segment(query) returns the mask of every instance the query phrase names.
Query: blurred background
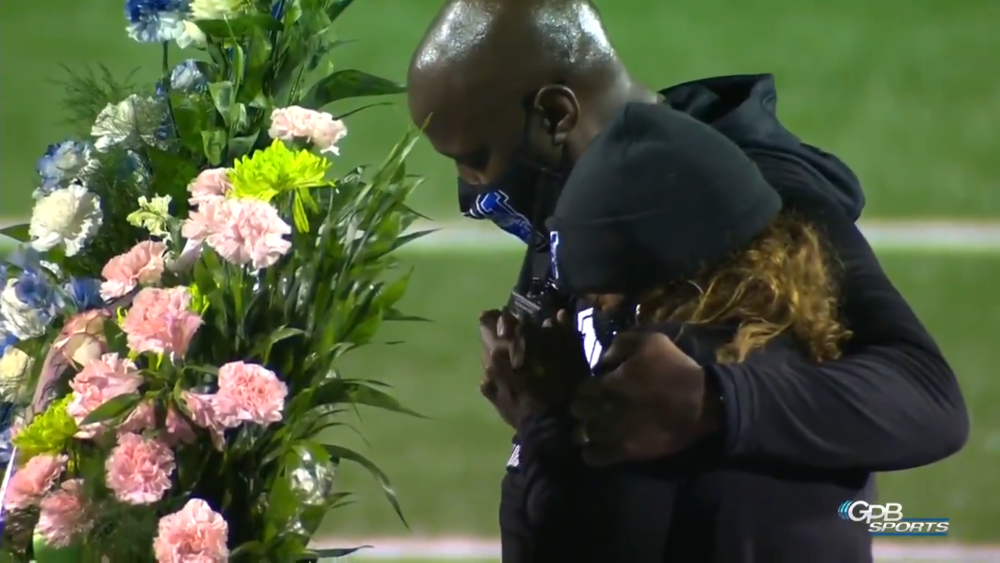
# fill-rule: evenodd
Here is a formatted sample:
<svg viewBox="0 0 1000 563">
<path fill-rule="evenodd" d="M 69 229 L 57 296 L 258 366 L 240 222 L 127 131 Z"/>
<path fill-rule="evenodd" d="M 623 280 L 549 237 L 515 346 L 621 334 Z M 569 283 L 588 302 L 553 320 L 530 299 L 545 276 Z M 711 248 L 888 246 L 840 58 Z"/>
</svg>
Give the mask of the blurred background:
<svg viewBox="0 0 1000 563">
<path fill-rule="evenodd" d="M 620 53 L 637 76 L 655 89 L 710 75 L 770 72 L 778 77 L 780 118 L 799 137 L 843 158 L 862 178 L 869 201 L 862 222 L 886 236 L 872 237 L 888 273 L 928 325 L 961 378 L 973 417 L 973 434 L 964 452 L 932 467 L 879 477 L 881 501 L 903 502 L 907 516 L 951 518 L 952 542 L 1000 543 L 1000 474 L 1000 384 L 992 355 L 999 343 L 1000 301 L 994 294 L 1000 275 L 1000 203 L 1000 70 L 995 61 L 1000 49 L 1000 3 L 989 1 L 757 0 L 753 2 L 606 0 L 597 2 Z M 499 484 L 509 452 L 510 434 L 477 392 L 479 376 L 477 313 L 504 302 L 519 265 L 518 245 L 489 237 L 471 239 L 455 228 L 458 218 L 453 170 L 424 143 L 411 159 L 412 171 L 428 178 L 413 199 L 415 207 L 445 226 L 434 242 L 408 254 L 416 270 L 406 304 L 407 312 L 433 319 L 435 323 L 387 327 L 384 340 L 406 343 L 358 350 L 345 364 L 345 374 L 388 381 L 406 404 L 430 417 L 427 421 L 364 411 L 360 427 L 371 446 L 345 434 L 343 439 L 364 449 L 392 477 L 412 530 L 407 531 L 363 472 L 344 469 L 343 487 L 357 491 L 359 503 L 330 515 L 327 528 L 337 538 L 496 537 Z M 7 1 L 0 6 L 0 217 L 7 220 L 28 216 L 36 161 L 47 145 L 68 136 L 60 83 L 66 67 L 102 64 L 121 77 L 138 68 L 136 80 L 153 80 L 159 66 L 159 47 L 134 44 L 126 37 L 120 1 L 47 0 L 41 4 Z M 441 0 L 357 0 L 338 24 L 339 36 L 358 41 L 336 52 L 339 68 L 358 68 L 403 81 L 408 58 Z M 404 99 L 396 98 L 394 106 L 370 109 L 348 119 L 350 134 L 342 144 L 344 165 L 380 160 L 409 124 Z"/>
</svg>

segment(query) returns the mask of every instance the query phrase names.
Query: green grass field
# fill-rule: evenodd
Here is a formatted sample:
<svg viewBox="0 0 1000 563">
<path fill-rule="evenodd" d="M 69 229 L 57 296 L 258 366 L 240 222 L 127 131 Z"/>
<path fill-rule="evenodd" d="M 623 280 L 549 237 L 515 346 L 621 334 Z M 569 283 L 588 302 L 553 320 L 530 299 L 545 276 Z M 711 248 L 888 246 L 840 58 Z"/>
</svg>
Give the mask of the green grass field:
<svg viewBox="0 0 1000 563">
<path fill-rule="evenodd" d="M 994 58 L 1000 50 L 1000 4 L 991 0 L 879 2 L 864 0 L 757 0 L 749 4 L 717 0 L 660 2 L 653 0 L 596 0 L 622 56 L 640 79 L 656 88 L 714 74 L 772 72 L 778 76 L 781 117 L 801 137 L 843 157 L 864 179 L 870 201 L 869 216 L 915 216 L 1000 217 L 1000 194 L 994 181 L 1000 174 L 1000 140 L 991 117 L 1000 114 L 1000 81 Z M 27 212 L 34 183 L 33 166 L 47 144 L 66 136 L 61 104 L 60 64 L 75 68 L 101 63 L 122 74 L 141 67 L 140 77 L 151 78 L 159 66 L 158 47 L 134 44 L 126 37 L 120 1 L 47 0 L 43 3 L 7 2 L 0 4 L 0 66 L 4 80 L 0 122 L 0 216 Z M 339 51 L 338 65 L 360 68 L 402 80 L 411 51 L 442 0 L 357 0 L 337 26 L 341 37 L 361 40 Z M 405 103 L 396 107 L 375 109 L 350 120 L 351 133 L 343 146 L 346 161 L 367 161 L 380 158 L 407 124 Z M 417 207 L 440 220 L 455 214 L 455 185 L 449 165 L 422 145 L 413 159 L 413 170 L 429 177 L 427 186 L 417 197 Z"/>
<path fill-rule="evenodd" d="M 713 74 L 771 72 L 778 74 L 782 120 L 804 139 L 841 156 L 862 176 L 869 199 L 865 218 L 950 217 L 983 220 L 999 218 L 1000 137 L 994 132 L 1000 111 L 1000 77 L 994 60 L 1000 49 L 1000 3 L 983 0 L 948 3 L 931 0 L 896 2 L 790 0 L 659 2 L 652 0 L 597 1 L 623 57 L 642 80 L 655 88 Z M 405 340 L 405 344 L 365 348 L 347 357 L 344 373 L 391 382 L 402 401 L 430 417 L 427 421 L 365 411 L 362 427 L 370 448 L 351 435 L 338 437 L 367 451 L 393 478 L 414 534 L 495 536 L 499 483 L 509 451 L 509 433 L 478 393 L 477 312 L 503 302 L 518 267 L 517 254 L 411 254 L 416 272 L 406 304 L 410 312 L 435 319 L 434 324 L 402 324 L 386 328 L 383 340 Z M 960 375 L 973 414 L 973 437 L 963 453 L 929 468 L 880 477 L 881 498 L 904 503 L 908 513 L 952 518 L 955 540 L 998 542 L 1000 482 L 995 478 L 1000 457 L 1000 383 L 995 377 L 996 334 L 983 329 L 1000 323 L 1000 303 L 993 294 L 1000 273 L 1000 256 L 942 256 L 883 254 L 886 269 L 924 319 Z M 0 68 L 4 77 L 0 118 L 0 218 L 28 213 L 36 161 L 47 144 L 67 136 L 61 104 L 60 68 L 102 63 L 121 74 L 141 67 L 140 77 L 151 78 L 158 65 L 157 47 L 132 44 L 125 35 L 120 3 L 47 0 L 44 4 L 0 3 Z M 440 0 L 358 0 L 339 24 L 340 35 L 362 40 L 343 49 L 338 63 L 402 79 L 410 53 Z M 349 467 L 343 473 L 343 488 L 359 492 L 359 503 L 330 515 L 325 530 L 342 538 L 407 534 L 365 474 Z M 409 123 L 400 99 L 396 107 L 374 109 L 352 118 L 343 158 L 350 163 L 378 160 Z M 416 207 L 441 221 L 455 216 L 454 183 L 451 167 L 422 144 L 412 158 L 412 170 L 429 178 L 415 197 Z"/>
<path fill-rule="evenodd" d="M 393 347 L 373 346 L 347 358 L 343 368 L 348 376 L 377 378 L 394 384 L 398 396 L 430 420 L 417 420 L 374 412 L 363 412 L 363 430 L 371 445 L 371 456 L 392 474 L 415 535 L 462 534 L 493 536 L 496 532 L 496 511 L 500 480 L 509 450 L 509 432 L 478 393 L 479 353 L 476 313 L 504 300 L 518 259 L 516 253 L 489 259 L 467 255 L 414 255 L 416 271 L 406 304 L 408 312 L 435 319 L 433 324 L 401 324 L 385 329 L 384 339 L 406 341 Z M 888 272 L 934 334 L 962 380 L 974 423 L 973 435 L 966 449 L 955 457 L 932 467 L 879 477 L 881 499 L 902 502 L 910 514 L 951 518 L 955 537 L 965 540 L 989 541 L 998 539 L 994 523 L 1000 520 L 1000 482 L 996 478 L 1000 413 L 995 407 L 1000 385 L 994 375 L 996 338 L 981 329 L 1000 322 L 1000 301 L 986 298 L 1000 275 L 1000 256 L 942 256 L 886 254 L 882 257 Z M 358 490 L 363 502 L 332 514 L 327 525 L 338 535 L 350 537 L 406 533 L 376 490 L 359 471 L 345 472 L 345 487 Z M 343 438 L 357 444 L 352 435 Z"/>
</svg>

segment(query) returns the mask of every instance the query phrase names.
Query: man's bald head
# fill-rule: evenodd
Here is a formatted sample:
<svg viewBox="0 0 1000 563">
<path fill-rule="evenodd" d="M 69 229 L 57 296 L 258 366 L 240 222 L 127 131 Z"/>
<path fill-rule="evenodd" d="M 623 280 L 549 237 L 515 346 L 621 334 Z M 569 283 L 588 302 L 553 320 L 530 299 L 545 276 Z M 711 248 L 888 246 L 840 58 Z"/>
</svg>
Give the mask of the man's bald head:
<svg viewBox="0 0 1000 563">
<path fill-rule="evenodd" d="M 580 105 L 601 106 L 604 93 L 633 87 L 603 28 L 598 11 L 588 0 L 451 0 L 440 10 L 413 56 L 408 73 L 409 105 L 412 118 L 419 126 L 432 117 L 426 133 L 438 151 L 457 160 L 461 174 L 474 183 L 487 183 L 510 161 L 525 130 L 525 123 L 533 113 L 554 142 L 579 124 Z"/>
<path fill-rule="evenodd" d="M 463 89 L 465 94 L 477 94 L 482 88 L 493 92 L 498 85 L 506 91 L 515 87 L 537 88 L 549 83 L 569 82 L 587 74 L 618 70 L 617 57 L 607 37 L 596 8 L 587 0 L 452 0 L 443 7 L 426 33 L 412 59 L 409 71 L 410 84 L 444 79 L 454 87 Z"/>
</svg>

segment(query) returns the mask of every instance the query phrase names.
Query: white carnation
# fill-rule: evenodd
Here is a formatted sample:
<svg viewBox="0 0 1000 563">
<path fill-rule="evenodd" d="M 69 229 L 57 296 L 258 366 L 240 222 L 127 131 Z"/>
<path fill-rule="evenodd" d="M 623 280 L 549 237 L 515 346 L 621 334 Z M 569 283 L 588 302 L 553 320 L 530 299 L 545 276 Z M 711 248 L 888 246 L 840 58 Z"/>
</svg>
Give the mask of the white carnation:
<svg viewBox="0 0 1000 563">
<path fill-rule="evenodd" d="M 207 38 L 197 25 L 190 21 L 185 21 L 183 24 L 183 31 L 176 40 L 179 47 L 184 48 L 194 47 L 201 48 L 205 47 L 207 43 Z"/>
<path fill-rule="evenodd" d="M 102 223 L 102 216 L 99 197 L 88 191 L 82 185 L 74 184 L 64 189 L 57 190 L 39 200 L 35 205 L 29 225 L 29 235 L 31 239 L 31 246 L 36 250 L 42 252 L 50 250 L 61 244 L 65 246 L 67 256 L 72 256 L 78 253 L 89 238 L 95 234 Z"/>
<path fill-rule="evenodd" d="M 0 398 L 9 401 L 16 399 L 19 391 L 23 384 L 25 375 L 31 368 L 33 364 L 33 359 L 24 352 L 13 346 L 8 346 L 0 359 Z"/>
<path fill-rule="evenodd" d="M 0 294 L 0 317 L 3 321 L 3 328 L 20 340 L 30 339 L 44 334 L 51 319 L 47 316 L 46 311 L 41 311 L 36 308 L 21 301 L 18 297 L 16 292 L 17 280 L 9 280 L 6 286 Z"/>
<path fill-rule="evenodd" d="M 234 16 L 243 3 L 241 0 L 192 0 L 190 7 L 191 14 L 194 20 L 208 20 L 223 19 Z"/>
</svg>

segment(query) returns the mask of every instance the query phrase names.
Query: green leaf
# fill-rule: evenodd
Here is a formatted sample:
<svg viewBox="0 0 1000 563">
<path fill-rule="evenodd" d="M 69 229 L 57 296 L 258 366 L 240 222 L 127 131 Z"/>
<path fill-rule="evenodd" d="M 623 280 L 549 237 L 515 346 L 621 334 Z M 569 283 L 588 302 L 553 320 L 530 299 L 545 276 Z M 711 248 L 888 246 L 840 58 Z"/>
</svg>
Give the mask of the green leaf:
<svg viewBox="0 0 1000 563">
<path fill-rule="evenodd" d="M 374 546 L 369 545 L 348 548 L 323 549 L 313 550 L 317 557 L 325 559 L 329 558 L 334 559 L 348 556 L 357 552 L 363 549 L 369 549 Z"/>
<path fill-rule="evenodd" d="M 0 229 L 0 234 L 6 235 L 19 241 L 25 242 L 30 239 L 29 232 L 29 226 L 28 222 L 23 224 L 16 224 Z"/>
<path fill-rule="evenodd" d="M 345 113 L 335 116 L 335 119 L 341 120 L 345 118 L 349 117 L 362 111 L 369 108 L 383 106 L 387 106 L 394 105 L 390 102 L 376 102 L 378 103 L 367 104 L 349 111 Z"/>
<path fill-rule="evenodd" d="M 201 20 L 193 22 L 208 36 L 219 39 L 239 38 L 249 35 L 257 30 L 272 31 L 281 31 L 283 27 L 282 23 L 266 14 L 252 14 L 231 19 L 209 20 Z"/>
<path fill-rule="evenodd" d="M 336 20 L 353 2 L 355 0 L 334 0 L 327 9 L 327 13 L 331 22 Z"/>
<path fill-rule="evenodd" d="M 242 544 L 230 552 L 229 556 L 231 559 L 239 556 L 254 555 L 259 556 L 263 551 L 264 545 L 259 541 L 249 541 Z"/>
<path fill-rule="evenodd" d="M 187 190 L 187 185 L 199 172 L 198 164 L 200 159 L 192 158 L 184 151 L 169 151 L 150 146 L 144 149 L 152 172 L 150 192 L 159 195 L 170 196 L 172 200 L 173 214 L 179 217 L 186 216 L 188 195 Z"/>
<path fill-rule="evenodd" d="M 175 125 L 182 146 L 191 152 L 198 153 L 202 151 L 202 143 L 201 132 L 211 127 L 214 121 L 214 108 L 208 99 L 200 98 L 191 98 L 173 90 L 170 95 L 174 110 Z"/>
<path fill-rule="evenodd" d="M 299 104 L 306 107 L 319 109 L 335 101 L 350 98 L 372 96 L 391 95 L 405 93 L 406 89 L 404 85 L 357 70 L 350 69 L 336 72 L 320 80 L 309 89 Z"/>
<path fill-rule="evenodd" d="M 209 91 L 216 109 L 222 117 L 226 125 L 231 125 L 234 116 L 235 90 L 233 83 L 229 81 L 223 81 L 214 83 L 208 85 Z"/>
<path fill-rule="evenodd" d="M 0 234 L 0 262 L 8 262 L 14 254 L 15 255 L 23 247 L 24 243 L 12 237 L 5 234 Z"/>
<path fill-rule="evenodd" d="M 403 514 L 397 498 L 396 492 L 387 475 L 379 469 L 376 465 L 361 454 L 347 448 L 331 445 L 323 445 L 331 457 L 337 461 L 346 460 L 356 463 L 364 468 L 375 478 L 382 490 L 384 495 L 392 506 L 398 517 L 407 529 L 410 528 Z"/>
<path fill-rule="evenodd" d="M 391 308 L 384 313 L 383 320 L 388 321 L 397 321 L 420 322 L 433 322 L 432 320 L 419 316 L 407 315 L 395 308 Z"/>
<path fill-rule="evenodd" d="M 256 134 L 251 136 L 235 137 L 230 137 L 228 145 L 228 153 L 230 161 L 234 161 L 244 156 L 248 156 L 252 152 L 257 140 Z"/>
<path fill-rule="evenodd" d="M 440 229 L 427 229 L 403 235 L 397 238 L 393 243 L 391 250 L 395 250 L 405 245 L 438 231 Z"/>
<path fill-rule="evenodd" d="M 214 166 L 220 165 L 222 161 L 225 149 L 227 136 L 223 130 L 219 129 L 212 129 L 202 132 L 203 150 L 205 156 L 209 163 Z"/>
<path fill-rule="evenodd" d="M 305 334 L 304 330 L 286 326 L 278 329 L 273 332 L 257 345 L 252 355 L 260 358 L 266 364 L 269 359 L 271 350 L 275 344 L 287 339 Z"/>
<path fill-rule="evenodd" d="M 395 305 L 404 295 L 412 274 L 412 268 L 408 272 L 383 288 L 378 297 L 379 306 L 385 310 Z"/>
<path fill-rule="evenodd" d="M 91 412 L 80 424 L 82 426 L 89 424 L 101 422 L 118 417 L 130 411 L 142 400 L 142 395 L 135 393 L 115 397 L 104 403 Z"/>
<path fill-rule="evenodd" d="M 423 419 L 427 419 L 427 417 L 417 412 L 405 407 L 396 399 L 387 393 L 364 384 L 353 387 L 350 393 L 350 402 L 357 405 L 363 405 L 378 408 L 392 412 L 412 416 Z"/>
<path fill-rule="evenodd" d="M 127 336 L 114 319 L 106 319 L 103 326 L 103 330 L 108 352 L 116 352 L 123 356 L 127 355 L 129 351 L 127 343 Z"/>
</svg>

